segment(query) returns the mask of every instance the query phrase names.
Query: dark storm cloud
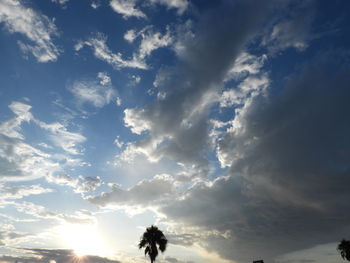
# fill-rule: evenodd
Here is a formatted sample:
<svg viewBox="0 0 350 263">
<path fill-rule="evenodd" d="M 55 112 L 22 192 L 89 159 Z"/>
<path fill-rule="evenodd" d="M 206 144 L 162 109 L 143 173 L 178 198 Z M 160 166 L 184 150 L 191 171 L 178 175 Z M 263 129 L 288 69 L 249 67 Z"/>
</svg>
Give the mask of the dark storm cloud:
<svg viewBox="0 0 350 263">
<path fill-rule="evenodd" d="M 231 176 L 218 178 L 212 183 L 197 183 L 184 197 L 162 208 L 169 219 L 182 222 L 210 231 L 216 230 L 220 232 L 203 236 L 201 244 L 210 251 L 217 251 L 221 256 L 241 262 L 245 262 L 262 257 L 270 262 L 277 255 L 319 244 L 337 241 L 342 237 L 350 234 L 349 192 L 348 187 L 350 180 L 350 123 L 349 119 L 350 107 L 350 71 L 349 54 L 345 52 L 324 52 L 304 65 L 300 71 L 291 75 L 286 79 L 284 87 L 278 92 L 272 93 L 268 96 L 257 96 L 235 115 L 235 125 L 222 138 L 219 144 L 218 152 L 230 167 Z"/>
<path fill-rule="evenodd" d="M 51 262 L 62 263 L 71 263 L 75 262 L 88 263 L 120 263 L 120 261 L 112 260 L 105 258 L 97 256 L 86 256 L 78 258 L 73 252 L 72 250 L 58 249 L 22 249 L 24 252 L 32 254 L 32 256 L 17 256 L 19 257 L 11 256 L 7 256 L 5 255 L 0 257 L 0 262 L 7 263 L 13 262 L 22 263 L 47 263 Z"/>
</svg>

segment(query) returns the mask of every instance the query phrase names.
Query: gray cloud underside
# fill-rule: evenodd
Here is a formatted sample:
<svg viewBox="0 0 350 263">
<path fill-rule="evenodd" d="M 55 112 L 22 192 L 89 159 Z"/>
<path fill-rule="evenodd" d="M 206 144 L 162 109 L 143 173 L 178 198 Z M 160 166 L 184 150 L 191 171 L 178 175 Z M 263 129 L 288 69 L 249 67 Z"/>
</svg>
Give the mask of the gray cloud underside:
<svg viewBox="0 0 350 263">
<path fill-rule="evenodd" d="M 127 148 L 126 153 L 134 152 L 146 154 L 152 160 L 157 160 L 163 157 L 170 158 L 189 167 L 196 167 L 197 176 L 206 176 L 209 172 L 208 163 L 203 153 L 208 149 L 208 140 L 209 126 L 207 120 L 210 108 L 215 100 L 215 95 L 222 89 L 224 76 L 246 43 L 254 37 L 258 29 L 272 9 L 274 1 L 265 2 L 239 1 L 234 4 L 227 2 L 215 11 L 205 14 L 197 26 L 195 36 L 187 31 L 175 45 L 178 56 L 180 60 L 177 66 L 170 68 L 164 68 L 159 74 L 157 86 L 159 91 L 158 99 L 146 109 L 126 109 L 124 122 L 135 133 L 140 134 L 144 132 L 149 133 L 144 139 L 132 144 Z"/>
<path fill-rule="evenodd" d="M 102 257 L 96 256 L 85 256 L 82 258 L 77 258 L 77 257 L 72 250 L 58 249 L 26 249 L 22 248 L 23 252 L 29 253 L 29 256 L 17 256 L 19 257 L 11 256 L 5 256 L 7 255 L 0 256 L 0 262 L 7 263 L 11 263 L 15 262 L 22 263 L 46 263 L 50 262 L 54 260 L 57 263 L 71 263 L 75 262 L 88 263 L 120 263 L 120 261 L 107 259 Z"/>
<path fill-rule="evenodd" d="M 217 230 L 230 235 L 215 235 L 203 237 L 202 244 L 209 250 L 218 251 L 223 257 L 245 262 L 261 257 L 271 262 L 275 256 L 291 251 L 314 246 L 318 244 L 334 242 L 350 234 L 349 193 L 348 189 L 350 168 L 349 163 L 350 141 L 348 137 L 350 130 L 350 124 L 348 120 L 350 92 L 348 86 L 350 79 L 350 64 L 341 56 L 348 57 L 345 52 L 325 52 L 305 65 L 303 69 L 288 77 L 284 87 L 280 92 L 267 96 L 257 96 L 236 115 L 235 120 L 239 125 L 228 130 L 219 143 L 218 154 L 229 158 L 231 176 L 219 178 L 211 184 L 200 183 L 194 186 L 185 197 L 162 208 L 162 212 L 171 220 L 185 222 L 189 225 L 202 227 L 207 230 Z"/>
<path fill-rule="evenodd" d="M 164 176 L 157 176 L 150 180 L 143 180 L 133 187 L 125 190 L 116 185 L 112 185 L 112 191 L 104 193 L 98 196 L 92 196 L 85 198 L 90 202 L 99 206 L 104 206 L 110 204 L 118 205 L 143 206 L 151 205 L 155 201 L 168 196 L 175 192 L 175 188 L 174 183 L 172 179 L 168 176 L 162 175 Z"/>
</svg>

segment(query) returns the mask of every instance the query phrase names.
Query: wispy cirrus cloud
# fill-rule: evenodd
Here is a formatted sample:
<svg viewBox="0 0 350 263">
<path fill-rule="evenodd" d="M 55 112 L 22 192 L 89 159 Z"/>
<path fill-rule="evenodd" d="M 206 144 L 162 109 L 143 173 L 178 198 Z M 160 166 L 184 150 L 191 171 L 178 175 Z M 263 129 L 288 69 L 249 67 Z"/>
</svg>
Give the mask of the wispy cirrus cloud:
<svg viewBox="0 0 350 263">
<path fill-rule="evenodd" d="M 79 41 L 75 46 L 75 50 L 77 51 L 81 50 L 84 46 L 88 46 L 92 48 L 94 52 L 95 57 L 106 62 L 112 66 L 116 69 L 127 68 L 149 69 L 146 59 L 157 49 L 173 45 L 173 39 L 169 27 L 163 35 L 161 32 L 153 30 L 153 27 L 146 27 L 138 32 L 132 29 L 125 32 L 124 39 L 131 43 L 132 43 L 136 40 L 134 39 L 141 38 L 139 46 L 133 53 L 131 59 L 124 59 L 121 53 L 113 53 L 107 45 L 107 38 L 101 33 L 99 33 L 85 41 Z"/>
<path fill-rule="evenodd" d="M 84 47 L 84 46 L 88 46 L 92 48 L 94 52 L 95 57 L 106 62 L 116 69 L 127 68 L 133 68 L 146 69 L 147 65 L 143 61 L 137 60 L 133 57 L 131 60 L 127 60 L 123 59 L 121 53 L 113 53 L 107 45 L 106 43 L 107 37 L 100 33 L 93 37 L 92 37 L 85 41 L 78 42 L 75 46 L 75 50 L 78 51 Z"/>
<path fill-rule="evenodd" d="M 120 106 L 121 101 L 112 85 L 111 79 L 107 73 L 103 72 L 98 72 L 97 79 L 93 80 L 82 80 L 74 81 L 68 88 L 69 91 L 72 92 L 79 105 L 90 104 L 95 107 L 100 108 L 114 101 Z"/>
<path fill-rule="evenodd" d="M 27 186 L 25 185 L 21 185 L 11 186 L 13 185 L 0 184 L 0 193 L 1 195 L 0 200 L 16 199 L 20 199 L 27 196 L 32 195 L 38 195 L 53 192 L 53 189 L 47 188 L 45 188 L 40 185 L 31 185 Z"/>
<path fill-rule="evenodd" d="M 25 36 L 30 42 L 25 42 L 19 41 L 18 43 L 22 51 L 31 53 L 40 62 L 56 61 L 60 53 L 60 51 L 53 42 L 53 37 L 58 36 L 58 31 L 53 21 L 46 16 L 38 12 L 31 8 L 25 6 L 21 1 L 11 0 L 4 0 L 0 2 L 0 22 L 4 23 L 6 29 L 11 33 L 19 33 Z"/>
<path fill-rule="evenodd" d="M 0 164 L 1 168 L 0 177 L 0 181 L 12 181 L 29 180 L 48 176 L 62 170 L 63 166 L 80 165 L 81 161 L 73 158 L 70 156 L 82 154 L 79 145 L 87 139 L 79 133 L 69 131 L 65 125 L 59 122 L 53 123 L 46 123 L 34 117 L 30 111 L 31 106 L 27 104 L 19 102 L 12 102 L 9 106 L 10 110 L 17 116 L 0 124 Z M 41 128 L 44 133 L 44 138 L 49 140 L 51 146 L 45 143 L 46 147 L 42 147 L 38 148 L 27 142 L 25 137 L 21 131 L 23 121 L 36 125 Z M 52 145 L 60 148 L 62 153 L 52 153 Z"/>
</svg>

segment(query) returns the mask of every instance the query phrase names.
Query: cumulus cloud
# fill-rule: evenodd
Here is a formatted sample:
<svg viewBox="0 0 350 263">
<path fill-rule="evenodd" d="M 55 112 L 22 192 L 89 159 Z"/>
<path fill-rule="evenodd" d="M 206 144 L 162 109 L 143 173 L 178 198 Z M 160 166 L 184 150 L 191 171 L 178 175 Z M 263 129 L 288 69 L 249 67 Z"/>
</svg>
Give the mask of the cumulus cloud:
<svg viewBox="0 0 350 263">
<path fill-rule="evenodd" d="M 101 108 L 110 103 L 118 98 L 116 90 L 113 88 L 112 84 L 111 79 L 108 74 L 103 72 L 99 72 L 96 80 L 79 80 L 72 83 L 67 89 L 73 94 L 79 105 L 90 104 L 97 108 Z"/>
<path fill-rule="evenodd" d="M 26 255 L 22 256 L 8 256 L 4 255 L 0 257 L 1 262 L 8 263 L 16 262 L 39 263 L 46 263 L 50 262 L 61 263 L 74 262 L 77 260 L 83 263 L 120 263 L 120 261 L 115 260 L 111 260 L 107 258 L 96 256 L 86 256 L 78 259 L 73 250 L 59 249 L 39 249 L 19 248 L 20 251 Z"/>
<path fill-rule="evenodd" d="M 142 18 L 146 18 L 146 15 L 139 9 L 135 6 L 137 1 L 135 0 L 111 0 L 110 3 L 110 5 L 114 11 L 122 15 L 124 19 L 127 19 L 131 17 Z"/>
<path fill-rule="evenodd" d="M 131 43 L 132 43 L 137 36 L 136 32 L 134 31 L 136 30 L 131 29 L 127 31 L 124 35 L 124 39 Z"/>
<path fill-rule="evenodd" d="M 160 70 L 157 79 L 158 97 L 154 103 L 145 108 L 125 109 L 124 124 L 137 134 L 144 132 L 148 134 L 142 140 L 128 146 L 125 153 L 131 156 L 138 153 L 143 153 L 151 160 L 157 160 L 163 157 L 168 157 L 188 167 L 196 167 L 198 171 L 198 176 L 206 176 L 209 172 L 208 163 L 203 153 L 208 146 L 208 140 L 209 126 L 207 120 L 210 108 L 217 100 L 217 96 L 223 86 L 223 79 L 230 67 L 241 52 L 244 45 L 256 34 L 259 27 L 263 22 L 269 12 L 272 2 L 254 4 L 250 1 L 240 1 L 234 4 L 226 3 L 213 12 L 203 15 L 196 27 L 195 34 L 190 33 L 191 29 L 187 29 L 180 39 L 175 45 L 175 49 L 180 60 L 177 66 Z M 236 19 L 241 21 L 239 25 L 235 23 Z M 233 20 L 228 18 L 233 16 L 237 18 Z"/>
<path fill-rule="evenodd" d="M 58 35 L 58 31 L 54 23 L 46 16 L 30 8 L 23 5 L 21 1 L 11 0 L 5 0 L 0 2 L 0 22 L 4 23 L 6 29 L 11 33 L 19 33 L 24 35 L 29 41 L 28 43 L 18 42 L 21 49 L 25 52 L 29 52 L 33 54 L 39 62 L 43 62 L 56 61 L 60 53 L 59 49 L 54 44 L 52 40 L 53 37 Z"/>
</svg>

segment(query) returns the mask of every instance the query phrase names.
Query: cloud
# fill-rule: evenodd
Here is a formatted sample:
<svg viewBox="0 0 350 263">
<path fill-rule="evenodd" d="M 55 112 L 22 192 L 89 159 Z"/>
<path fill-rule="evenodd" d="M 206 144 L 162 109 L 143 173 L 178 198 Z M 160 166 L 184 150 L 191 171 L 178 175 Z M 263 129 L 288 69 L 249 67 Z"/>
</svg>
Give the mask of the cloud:
<svg viewBox="0 0 350 263">
<path fill-rule="evenodd" d="M 187 0 L 151 0 L 149 1 L 153 4 L 160 4 L 165 5 L 168 9 L 172 9 L 173 8 L 177 9 L 177 13 L 180 15 L 182 15 L 188 8 L 189 4 Z"/>
<path fill-rule="evenodd" d="M 269 261 L 282 254 L 338 240 L 343 236 L 349 235 L 349 193 L 347 189 L 349 174 L 349 165 L 348 154 L 350 147 L 350 141 L 347 135 L 350 131 L 350 127 L 346 113 L 350 111 L 348 101 L 350 94 L 348 89 L 350 66 L 347 52 L 322 52 L 305 64 L 302 69 L 288 76 L 280 90 L 263 94 L 249 98 L 242 107 L 237 111 L 231 124 L 218 140 L 218 158 L 223 166 L 229 167 L 229 176 L 222 176 L 211 182 L 198 182 L 183 195 L 161 207 L 160 212 L 164 213 L 170 222 L 181 222 L 191 227 L 199 227 L 198 233 L 204 233 L 198 243 L 209 251 L 217 252 L 224 258 L 244 262 L 259 258 Z"/>
<path fill-rule="evenodd" d="M 112 65 L 116 69 L 127 68 L 150 69 L 146 62 L 146 59 L 151 56 L 154 51 L 160 48 L 170 46 L 173 44 L 173 39 L 170 32 L 170 28 L 167 28 L 166 33 L 162 34 L 161 32 L 154 31 L 152 27 L 148 26 L 137 32 L 134 30 L 128 30 L 124 35 L 124 39 L 130 43 L 134 43 L 135 39 L 140 38 L 140 43 L 138 48 L 132 55 L 132 59 L 128 60 L 124 60 L 121 53 L 114 53 L 107 47 L 106 42 L 107 38 L 100 33 L 86 41 L 82 41 L 78 42 L 75 46 L 75 50 L 78 51 L 85 46 L 89 46 L 93 48 L 95 57 L 96 57 Z"/>
<path fill-rule="evenodd" d="M 24 6 L 21 1 L 11 0 L 5 0 L 0 2 L 0 22 L 4 23 L 7 30 L 11 33 L 19 33 L 24 35 L 31 43 L 26 43 L 19 41 L 18 43 L 22 51 L 31 53 L 40 62 L 56 61 L 60 53 L 59 49 L 53 44 L 52 39 L 53 37 L 58 35 L 58 31 L 54 23 L 46 16 L 30 8 Z"/>
<path fill-rule="evenodd" d="M 137 36 L 136 32 L 134 31 L 136 30 L 131 30 L 133 29 L 129 30 L 124 34 L 124 39 L 128 41 L 130 43 L 132 43 Z"/>
<path fill-rule="evenodd" d="M 109 48 L 106 43 L 106 38 L 103 34 L 99 33 L 94 37 L 92 37 L 85 41 L 79 41 L 75 46 L 75 50 L 78 51 L 84 47 L 84 46 L 88 46 L 92 48 L 94 52 L 95 57 L 106 62 L 112 66 L 116 69 L 127 68 L 132 68 L 147 69 L 147 65 L 142 61 L 137 60 L 134 58 L 131 60 L 125 60 L 122 58 L 122 54 L 118 53 L 113 53 Z"/>
<path fill-rule="evenodd" d="M 90 104 L 97 108 L 101 108 L 110 103 L 118 98 L 117 93 L 113 88 L 110 77 L 105 72 L 99 72 L 97 76 L 99 78 L 96 80 L 81 80 L 73 82 L 73 84 L 68 87 L 69 91 L 74 95 L 79 105 Z"/>
<path fill-rule="evenodd" d="M 207 119 L 211 106 L 217 101 L 217 97 L 224 84 L 223 79 L 227 72 L 241 52 L 243 48 L 257 32 L 269 12 L 273 2 L 256 4 L 250 1 L 240 1 L 234 4 L 225 3 L 214 11 L 202 15 L 194 30 L 187 23 L 180 32 L 179 39 L 175 44 L 175 50 L 179 59 L 178 64 L 173 67 L 161 69 L 156 80 L 158 91 L 157 100 L 146 108 L 126 109 L 124 118 L 125 126 L 129 127 L 131 131 L 137 134 L 146 134 L 141 141 L 130 144 L 125 151 L 129 156 L 140 153 L 145 154 L 149 159 L 154 161 L 166 157 L 184 165 L 188 168 L 193 167 L 197 170 L 197 176 L 207 176 L 210 170 L 208 162 L 203 154 L 209 147 L 208 140 L 210 127 Z M 233 20 L 228 18 L 233 16 L 237 18 Z M 234 21 L 240 20 L 239 25 Z"/>
<path fill-rule="evenodd" d="M 246 52 L 241 52 L 241 53 L 237 58 L 234 63 L 234 64 L 229 70 L 225 78 L 225 81 L 228 81 L 238 79 L 247 75 L 254 74 L 258 74 L 264 65 L 264 64 L 267 59 L 267 55 L 256 56 L 248 53 Z"/>
<path fill-rule="evenodd" d="M 98 1 L 95 1 L 91 2 L 91 7 L 94 9 L 96 9 L 100 7 L 101 3 Z"/>
<path fill-rule="evenodd" d="M 68 186 L 72 188 L 73 188 L 75 193 L 84 193 L 96 190 L 99 187 L 103 184 L 100 177 L 80 176 L 78 178 L 74 178 L 71 176 L 67 174 L 61 174 L 55 176 L 51 175 L 47 177 L 47 181 L 59 185 Z"/>
<path fill-rule="evenodd" d="M 49 210 L 43 206 L 39 205 L 29 202 L 24 201 L 22 202 L 7 202 L 7 205 L 15 208 L 18 212 L 26 214 L 31 216 L 35 218 L 55 220 L 59 223 L 83 224 L 94 224 L 96 221 L 95 217 L 88 211 L 84 210 L 80 210 L 76 211 L 72 214 L 68 214 L 60 213 L 53 211 Z"/>
<path fill-rule="evenodd" d="M 60 123 L 46 123 L 34 117 L 30 112 L 31 106 L 20 102 L 13 102 L 8 106 L 16 116 L 9 120 L 0 123 L 0 165 L 1 169 L 0 176 L 0 181 L 13 181 L 30 180 L 42 177 L 47 177 L 61 170 L 67 166 L 73 166 L 82 164 L 81 160 L 72 158 L 69 156 L 80 154 L 79 144 L 85 141 L 85 137 L 78 133 L 69 131 L 66 126 Z M 61 148 L 65 153 L 62 154 L 58 152 L 53 155 L 51 145 L 48 147 L 37 148 L 27 143 L 21 131 L 21 126 L 24 121 L 29 123 L 38 125 L 45 132 L 43 137 L 47 136 L 53 144 Z"/>
<path fill-rule="evenodd" d="M 42 186 L 38 185 L 32 185 L 26 186 L 24 185 L 12 186 L 4 184 L 0 184 L 0 192 L 1 196 L 0 199 L 4 200 L 9 199 L 20 199 L 26 196 L 32 195 L 36 195 L 53 192 L 53 190 L 48 188 L 43 188 Z"/>
<path fill-rule="evenodd" d="M 20 139 L 24 139 L 24 136 L 20 133 L 21 127 L 22 122 L 28 122 L 32 120 L 33 118 L 32 114 L 30 112 L 31 107 L 30 105 L 19 102 L 12 102 L 9 106 L 10 110 L 17 116 L 13 118 L 0 124 L 0 134 L 2 134 L 8 137 Z"/>
<path fill-rule="evenodd" d="M 65 125 L 62 124 L 58 122 L 52 123 L 46 123 L 39 120 L 35 120 L 35 122 L 41 128 L 50 132 L 49 137 L 54 144 L 60 147 L 64 150 L 70 154 L 76 155 L 81 154 L 81 151 L 77 148 L 77 144 L 79 144 L 85 141 L 86 139 L 84 136 L 78 133 L 68 131 Z"/>
<path fill-rule="evenodd" d="M 146 18 L 146 15 L 140 10 L 135 7 L 137 1 L 135 0 L 111 0 L 110 3 L 110 5 L 114 11 L 122 15 L 124 19 L 127 19 L 131 17 L 142 18 Z"/>
<path fill-rule="evenodd" d="M 150 205 L 159 199 L 163 199 L 174 193 L 175 189 L 174 181 L 170 176 L 166 175 L 156 175 L 153 179 L 149 180 L 143 180 L 136 185 L 126 190 L 117 185 L 112 185 L 112 191 L 103 193 L 97 196 L 91 196 L 86 198 L 88 201 L 96 205 L 101 206 L 115 205 L 123 207 L 124 206 L 138 206 L 143 208 L 146 206 Z"/>
<path fill-rule="evenodd" d="M 169 46 L 172 42 L 173 40 L 170 34 L 169 28 L 166 33 L 166 34 L 163 35 L 159 32 L 153 32 L 153 30 L 149 29 L 140 33 L 142 38 L 138 52 L 136 55 L 134 54 L 139 60 L 143 60 L 147 57 L 154 51 L 159 48 Z M 131 35 L 130 37 L 129 35 L 130 39 L 131 41 Z"/>
<path fill-rule="evenodd" d="M 0 223 L 0 246 L 3 246 L 11 244 L 11 245 L 15 245 L 20 242 L 31 236 L 32 235 L 26 234 L 28 233 L 23 233 L 16 231 L 14 226 L 10 224 Z"/>
<path fill-rule="evenodd" d="M 63 5 L 64 5 L 70 0 L 51 0 L 52 2 L 57 3 Z"/>
<path fill-rule="evenodd" d="M 288 48 L 294 48 L 299 51 L 304 51 L 308 47 L 309 43 L 314 37 L 311 33 L 312 24 L 314 19 L 314 15 L 315 11 L 311 5 L 312 1 L 306 1 L 299 6 L 296 11 L 295 9 L 288 14 L 282 19 L 274 25 L 269 33 L 263 38 L 262 45 L 266 46 L 269 51 L 273 54 L 277 52 L 282 51 Z"/>
<path fill-rule="evenodd" d="M 0 257 L 1 262 L 8 263 L 18 262 L 35 263 L 49 263 L 47 262 L 64 263 L 74 262 L 78 261 L 84 263 L 121 263 L 119 261 L 97 256 L 85 256 L 78 259 L 73 250 L 59 249 L 40 249 L 20 248 L 21 252 L 26 254 L 23 256 L 8 256 L 4 255 Z"/>
<path fill-rule="evenodd" d="M 58 168 L 58 164 L 49 159 L 50 155 L 23 142 L 6 136 L 0 135 L 0 164 L 1 168 L 0 179 L 2 181 L 13 181 L 30 180 L 42 177 L 44 177 L 50 173 L 56 171 Z"/>
</svg>

